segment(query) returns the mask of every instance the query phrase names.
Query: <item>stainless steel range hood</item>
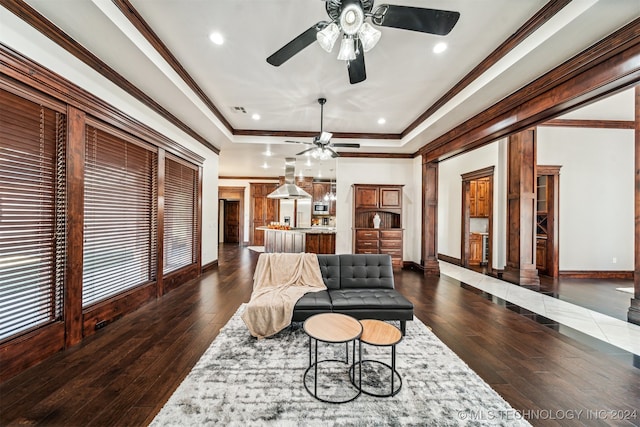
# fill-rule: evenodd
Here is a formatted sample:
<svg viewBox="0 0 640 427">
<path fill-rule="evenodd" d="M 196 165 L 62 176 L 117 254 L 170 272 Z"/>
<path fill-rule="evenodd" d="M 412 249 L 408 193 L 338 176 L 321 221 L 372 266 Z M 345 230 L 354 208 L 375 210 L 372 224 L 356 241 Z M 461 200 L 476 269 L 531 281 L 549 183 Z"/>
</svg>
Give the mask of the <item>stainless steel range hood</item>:
<svg viewBox="0 0 640 427">
<path fill-rule="evenodd" d="M 301 188 L 295 185 L 295 158 L 285 158 L 285 183 L 267 196 L 268 198 L 281 199 L 310 199 L 312 196 Z"/>
</svg>

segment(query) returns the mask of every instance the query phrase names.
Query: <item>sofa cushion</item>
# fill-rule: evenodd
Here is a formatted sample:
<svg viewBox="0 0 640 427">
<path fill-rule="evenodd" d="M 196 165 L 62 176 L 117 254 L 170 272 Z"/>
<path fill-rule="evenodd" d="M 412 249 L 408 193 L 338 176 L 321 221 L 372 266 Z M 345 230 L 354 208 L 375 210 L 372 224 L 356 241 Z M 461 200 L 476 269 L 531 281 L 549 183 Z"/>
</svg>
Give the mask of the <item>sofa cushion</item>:
<svg viewBox="0 0 640 427">
<path fill-rule="evenodd" d="M 316 314 L 331 312 L 332 310 L 331 302 L 328 291 L 324 290 L 319 292 L 312 292 L 306 293 L 303 297 L 299 299 L 294 307 L 292 321 L 301 322 Z"/>
<path fill-rule="evenodd" d="M 333 311 L 340 312 L 351 310 L 387 309 L 404 310 L 413 310 L 413 304 L 398 292 L 393 289 L 371 289 L 360 288 L 356 289 L 348 289 L 334 290 L 330 291 L 330 296 L 333 307 Z"/>
<path fill-rule="evenodd" d="M 303 295 L 297 302 L 294 307 L 295 310 L 303 310 L 314 309 L 325 310 L 330 312 L 332 307 L 331 300 L 329 296 L 328 291 L 325 290 L 317 292 L 309 292 Z"/>
<path fill-rule="evenodd" d="M 340 259 L 337 255 L 319 254 L 317 255 L 321 273 L 324 282 L 328 289 L 340 289 Z"/>
<path fill-rule="evenodd" d="M 359 288 L 386 288 L 393 289 L 394 285 L 393 270 L 390 256 L 386 254 L 376 254 L 366 255 L 360 254 L 356 255 L 350 254 L 339 254 L 340 262 L 340 289 Z"/>
</svg>

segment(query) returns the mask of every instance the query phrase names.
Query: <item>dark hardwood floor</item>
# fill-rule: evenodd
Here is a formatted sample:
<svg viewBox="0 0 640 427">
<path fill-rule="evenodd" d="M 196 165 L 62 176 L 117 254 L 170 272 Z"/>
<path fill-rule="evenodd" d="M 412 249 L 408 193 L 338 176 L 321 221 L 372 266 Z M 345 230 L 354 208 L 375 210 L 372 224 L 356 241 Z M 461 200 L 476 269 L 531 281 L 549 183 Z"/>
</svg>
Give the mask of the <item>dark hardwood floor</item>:
<svg viewBox="0 0 640 427">
<path fill-rule="evenodd" d="M 219 330 L 250 295 L 254 267 L 258 254 L 234 245 L 222 245 L 219 254 L 219 268 L 204 274 L 199 280 L 182 286 L 159 300 L 107 326 L 75 347 L 56 355 L 0 385 L 0 425 L 135 426 L 148 424 L 216 336 Z M 640 408 L 640 370 L 630 363 L 589 344 L 569 337 L 504 307 L 448 278 L 425 278 L 418 271 L 396 271 L 396 287 L 415 304 L 415 313 L 445 343 L 515 408 L 528 414 L 533 425 L 555 426 L 588 425 L 640 425 L 640 413 L 634 419 L 620 420 L 615 417 Z M 581 419 L 575 416 L 582 410 Z"/>
</svg>

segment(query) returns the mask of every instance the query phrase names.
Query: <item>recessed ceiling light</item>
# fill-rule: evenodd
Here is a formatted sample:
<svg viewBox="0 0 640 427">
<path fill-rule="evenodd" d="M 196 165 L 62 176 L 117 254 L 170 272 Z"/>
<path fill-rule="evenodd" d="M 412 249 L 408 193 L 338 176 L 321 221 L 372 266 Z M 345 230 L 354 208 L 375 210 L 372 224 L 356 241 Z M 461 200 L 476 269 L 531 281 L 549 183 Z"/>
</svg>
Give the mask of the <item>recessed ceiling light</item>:
<svg viewBox="0 0 640 427">
<path fill-rule="evenodd" d="M 269 167 L 269 166 L 265 161 L 261 167 L 264 169 L 270 168 Z"/>
<path fill-rule="evenodd" d="M 212 32 L 209 37 L 212 42 L 217 45 L 221 45 L 224 43 L 224 39 L 222 35 L 221 34 L 217 32 Z"/>
<path fill-rule="evenodd" d="M 312 164 L 309 158 L 308 158 L 306 163 L 304 164 L 309 167 L 313 165 Z"/>
<path fill-rule="evenodd" d="M 268 149 L 263 153 L 266 156 L 272 156 L 273 153 Z"/>
<path fill-rule="evenodd" d="M 260 120 L 261 116 L 259 114 L 255 113 L 252 115 L 252 119 L 258 121 L 256 120 Z"/>
<path fill-rule="evenodd" d="M 377 122 L 380 125 L 382 125 L 386 123 L 386 119 L 384 118 L 379 118 Z"/>
<path fill-rule="evenodd" d="M 439 42 L 441 43 L 438 43 L 434 46 L 433 51 L 435 53 L 440 53 L 444 52 L 447 48 L 447 44 L 443 42 Z"/>
</svg>

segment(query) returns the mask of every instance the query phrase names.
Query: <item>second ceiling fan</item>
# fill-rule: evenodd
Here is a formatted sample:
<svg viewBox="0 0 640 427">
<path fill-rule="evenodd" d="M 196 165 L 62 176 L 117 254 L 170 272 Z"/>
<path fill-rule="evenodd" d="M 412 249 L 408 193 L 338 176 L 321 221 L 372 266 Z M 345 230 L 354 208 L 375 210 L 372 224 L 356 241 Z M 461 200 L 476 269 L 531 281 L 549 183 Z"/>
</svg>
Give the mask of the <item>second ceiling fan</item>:
<svg viewBox="0 0 640 427">
<path fill-rule="evenodd" d="M 364 53 L 372 49 L 381 37 L 381 32 L 365 21 L 369 19 L 376 26 L 390 27 L 439 35 L 447 35 L 456 24 L 460 16 L 459 12 L 395 5 L 381 4 L 374 9 L 372 0 L 325 0 L 327 13 L 331 21 L 321 21 L 315 24 L 267 58 L 267 62 L 278 67 L 317 40 L 323 49 L 329 53 L 342 33 L 342 37 L 338 59 L 347 61 L 350 84 L 360 83 L 366 79 Z"/>
<path fill-rule="evenodd" d="M 321 107 L 320 128 L 320 134 L 314 137 L 313 142 L 289 141 L 284 142 L 311 145 L 313 146 L 296 154 L 297 156 L 309 153 L 314 157 L 325 160 L 331 157 L 337 157 L 340 155 L 332 148 L 336 147 L 351 148 L 360 148 L 360 144 L 356 143 L 331 143 L 331 138 L 333 134 L 323 130 L 323 107 L 326 102 L 326 98 L 320 98 L 317 100 Z"/>
</svg>

